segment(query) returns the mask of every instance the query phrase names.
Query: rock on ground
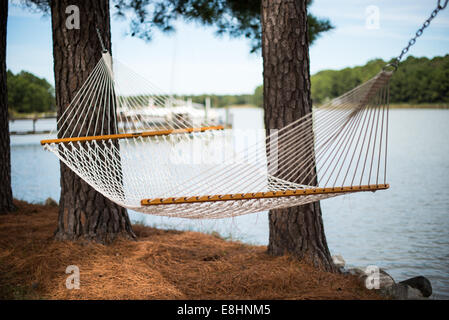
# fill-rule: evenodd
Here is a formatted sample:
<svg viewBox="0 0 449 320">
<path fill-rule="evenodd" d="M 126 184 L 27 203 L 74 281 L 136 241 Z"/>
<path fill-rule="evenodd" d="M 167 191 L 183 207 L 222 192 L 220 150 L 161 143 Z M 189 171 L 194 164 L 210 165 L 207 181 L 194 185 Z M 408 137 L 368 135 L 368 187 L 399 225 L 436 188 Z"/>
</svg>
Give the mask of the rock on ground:
<svg viewBox="0 0 449 320">
<path fill-rule="evenodd" d="M 422 276 L 419 276 L 412 278 L 399 282 L 403 284 L 407 285 L 415 289 L 419 290 L 424 297 L 427 297 L 431 296 L 432 292 L 432 287 L 430 281 L 426 278 Z"/>
<path fill-rule="evenodd" d="M 345 265 L 345 261 L 341 255 L 337 254 L 338 255 L 333 255 L 332 258 L 334 265 L 338 268 L 343 268 Z"/>
<path fill-rule="evenodd" d="M 393 299 L 400 300 L 415 300 L 424 299 L 424 298 L 420 291 L 405 284 L 399 283 L 397 283 L 391 286 L 387 287 L 386 287 L 380 290 L 380 293 L 384 295 Z"/>
</svg>

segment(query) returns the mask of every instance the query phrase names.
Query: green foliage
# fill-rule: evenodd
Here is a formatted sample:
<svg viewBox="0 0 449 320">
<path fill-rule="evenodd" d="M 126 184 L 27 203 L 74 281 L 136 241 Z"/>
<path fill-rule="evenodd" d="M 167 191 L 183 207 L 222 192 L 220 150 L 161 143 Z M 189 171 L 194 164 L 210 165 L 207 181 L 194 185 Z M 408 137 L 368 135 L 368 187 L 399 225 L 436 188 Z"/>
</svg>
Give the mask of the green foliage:
<svg viewBox="0 0 449 320">
<path fill-rule="evenodd" d="M 443 57 L 436 57 L 432 59 L 424 58 L 417 58 L 410 56 L 400 65 L 391 82 L 390 90 L 392 102 L 398 102 L 421 103 L 425 102 L 434 103 L 445 103 L 449 102 L 449 54 Z"/>
<path fill-rule="evenodd" d="M 226 34 L 235 38 L 245 37 L 251 41 L 251 52 L 259 51 L 261 47 L 261 0 L 144 0 L 111 0 L 116 9 L 116 17 L 129 21 L 129 34 L 140 38 L 149 41 L 153 38 L 155 30 L 159 30 L 163 32 L 173 32 L 175 22 L 180 19 L 190 22 L 196 22 L 203 25 L 216 27 L 216 35 L 222 35 Z M 308 36 L 310 45 L 324 32 L 334 28 L 328 19 L 319 18 L 309 13 L 308 18 Z M 23 0 L 22 5 L 33 11 L 39 11 L 48 16 L 50 9 L 50 0 Z M 307 0 L 307 5 L 311 5 L 314 0 Z"/>
<path fill-rule="evenodd" d="M 257 106 L 262 108 L 263 106 L 263 85 L 260 85 L 255 89 L 253 99 L 253 104 Z"/>
<path fill-rule="evenodd" d="M 171 32 L 175 30 L 174 23 L 181 18 L 188 22 L 197 22 L 203 25 L 217 27 L 216 34 L 221 35 L 227 34 L 234 38 L 245 37 L 251 41 L 251 52 L 259 51 L 262 43 L 262 27 L 260 19 L 261 0 L 141 0 L 112 0 L 116 10 L 116 17 L 129 20 L 129 34 L 140 38 L 149 41 L 153 38 L 155 30 L 159 30 L 163 32 Z M 319 18 L 309 13 L 307 14 L 309 42 L 311 45 L 321 34 L 334 28 L 328 19 Z M 23 0 L 22 5 L 33 11 L 40 11 L 47 15 L 50 11 L 50 0 Z M 307 0 L 307 5 L 311 5 L 314 0 Z"/>
<path fill-rule="evenodd" d="M 258 51 L 261 47 L 261 19 L 260 15 L 261 7 L 261 0 L 161 0 L 116 0 L 117 16 L 125 18 L 131 17 L 130 28 L 130 32 L 132 36 L 136 36 L 146 40 L 151 40 L 154 35 L 154 30 L 160 30 L 164 32 L 170 32 L 174 31 L 174 24 L 180 17 L 188 22 L 197 22 L 203 25 L 214 26 L 217 28 L 216 35 L 222 35 L 227 34 L 233 37 L 245 37 L 251 41 L 251 52 Z M 308 15 L 309 33 L 309 42 L 311 43 L 318 38 L 320 34 L 333 28 L 328 19 L 320 19 L 310 14 Z M 312 4 L 312 0 L 308 0 L 308 5 Z"/>
<path fill-rule="evenodd" d="M 8 105 L 11 110 L 20 113 L 29 113 L 38 112 L 55 111 L 55 103 L 54 88 L 44 79 L 39 78 L 28 72 L 22 71 L 15 75 L 10 71 L 8 69 L 7 76 L 8 98 Z"/>
<path fill-rule="evenodd" d="M 442 57 L 436 57 L 430 60 L 427 58 L 417 58 L 410 56 L 402 62 L 392 78 L 390 84 L 390 102 L 395 103 L 445 103 L 449 102 L 449 55 Z M 352 68 L 346 68 L 338 71 L 332 70 L 326 70 L 319 72 L 312 76 L 311 80 L 312 84 L 312 97 L 314 104 L 319 104 L 341 95 L 372 77 L 382 69 L 388 62 L 379 59 L 369 61 L 366 65 Z"/>
</svg>

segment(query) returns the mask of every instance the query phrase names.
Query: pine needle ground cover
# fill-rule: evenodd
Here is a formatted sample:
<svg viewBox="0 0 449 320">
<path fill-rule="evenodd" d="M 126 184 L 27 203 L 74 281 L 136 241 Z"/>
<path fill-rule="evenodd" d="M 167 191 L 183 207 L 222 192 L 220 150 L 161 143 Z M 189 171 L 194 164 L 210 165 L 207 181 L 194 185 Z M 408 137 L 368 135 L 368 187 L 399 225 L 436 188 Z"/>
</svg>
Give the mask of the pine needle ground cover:
<svg viewBox="0 0 449 320">
<path fill-rule="evenodd" d="M 52 240 L 56 228 L 58 208 L 16 201 L 18 212 L 0 217 L 0 299 L 380 299 L 376 292 L 365 289 L 353 276 L 323 272 L 304 262 L 299 261 L 289 256 L 274 257 L 267 255 L 265 246 L 256 246 L 225 240 L 213 235 L 194 232 L 185 232 L 170 230 L 161 230 L 134 224 L 133 228 L 138 237 L 138 241 L 118 240 L 108 246 L 84 242 L 64 242 Z M 80 269 L 80 289 L 66 289 L 66 267 L 74 264 Z"/>
</svg>

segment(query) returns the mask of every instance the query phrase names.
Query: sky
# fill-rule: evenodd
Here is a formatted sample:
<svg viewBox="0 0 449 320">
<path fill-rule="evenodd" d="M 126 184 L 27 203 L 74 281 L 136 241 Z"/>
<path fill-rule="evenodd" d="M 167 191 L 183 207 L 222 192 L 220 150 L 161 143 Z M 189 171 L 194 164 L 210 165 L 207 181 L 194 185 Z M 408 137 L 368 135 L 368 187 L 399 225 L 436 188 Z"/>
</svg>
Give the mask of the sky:
<svg viewBox="0 0 449 320">
<path fill-rule="evenodd" d="M 112 51 L 115 58 L 147 79 L 156 84 L 166 93 L 185 94 L 242 94 L 251 93 L 263 82 L 261 53 L 251 54 L 249 40 L 215 36 L 213 27 L 206 27 L 192 23 L 178 22 L 176 28 L 176 33 L 169 35 L 158 33 L 150 43 L 127 35 L 127 23 L 113 18 L 111 22 L 112 34 Z M 398 55 L 436 6 L 437 0 L 315 0 L 309 9 L 315 16 L 329 18 L 335 29 L 322 35 L 310 48 L 311 74 L 326 69 L 337 69 L 362 65 L 372 59 L 379 58 L 386 60 Z M 10 1 L 9 9 L 7 43 L 7 68 L 15 73 L 25 70 L 44 78 L 54 85 L 51 28 L 50 18 L 32 12 L 17 5 L 20 0 Z M 449 7 L 440 12 L 409 52 L 413 56 L 430 58 L 449 54 Z"/>
</svg>

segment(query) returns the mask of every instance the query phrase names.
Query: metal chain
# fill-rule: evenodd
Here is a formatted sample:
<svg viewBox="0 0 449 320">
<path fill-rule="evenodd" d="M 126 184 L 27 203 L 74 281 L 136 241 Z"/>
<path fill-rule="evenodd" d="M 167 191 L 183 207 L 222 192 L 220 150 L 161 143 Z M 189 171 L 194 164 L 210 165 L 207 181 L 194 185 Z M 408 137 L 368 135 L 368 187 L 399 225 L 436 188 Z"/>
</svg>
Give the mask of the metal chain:
<svg viewBox="0 0 449 320">
<path fill-rule="evenodd" d="M 423 33 L 424 29 L 425 29 L 429 26 L 431 22 L 436 16 L 440 10 L 445 9 L 449 1 L 449 0 L 438 0 L 438 4 L 437 6 L 432 12 L 429 18 L 425 21 L 420 29 L 416 32 L 414 37 L 409 41 L 407 46 L 402 50 L 400 55 L 394 59 L 394 62 L 387 64 L 384 69 L 391 66 L 392 67 L 396 70 L 398 67 L 399 63 L 404 55 L 409 51 L 409 48 L 415 44 L 418 37 L 419 38 Z M 444 1 L 444 4 L 441 3 Z"/>
</svg>

